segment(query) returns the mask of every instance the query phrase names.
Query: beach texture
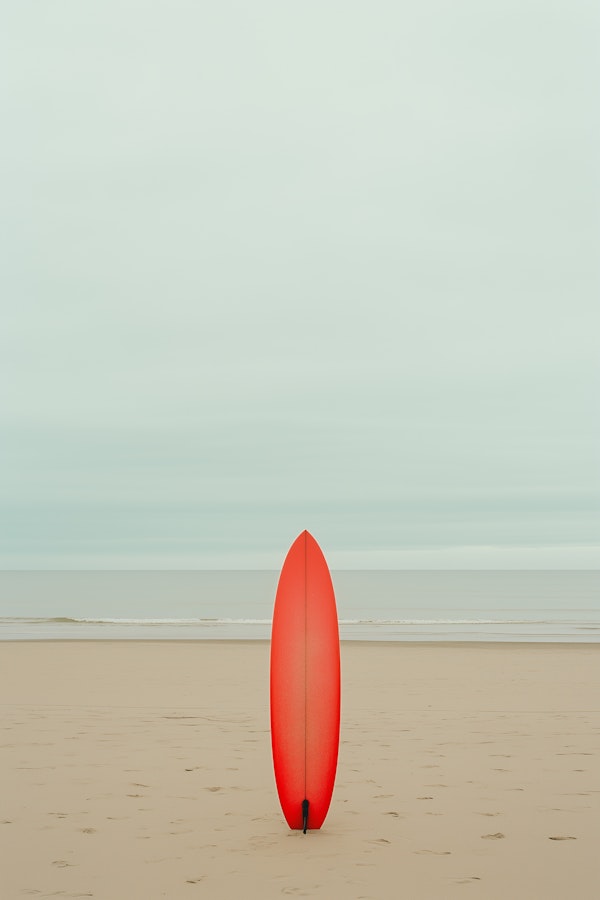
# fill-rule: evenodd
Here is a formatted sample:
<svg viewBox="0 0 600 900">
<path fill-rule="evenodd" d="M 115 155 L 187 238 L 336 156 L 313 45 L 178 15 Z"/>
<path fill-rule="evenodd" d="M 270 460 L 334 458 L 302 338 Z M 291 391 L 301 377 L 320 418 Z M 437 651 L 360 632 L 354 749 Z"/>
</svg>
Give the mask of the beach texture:
<svg viewBox="0 0 600 900">
<path fill-rule="evenodd" d="M 0 646 L 1 897 L 51 897 L 132 900 L 300 896 L 350 900 L 477 898 L 488 900 L 596 900 L 600 893 L 600 645 L 344 643 L 342 649 L 342 729 L 337 781 L 330 811 L 322 830 L 305 835 L 288 830 L 278 804 L 271 764 L 268 695 L 269 643 L 263 642 L 97 642 L 4 642 Z"/>
</svg>

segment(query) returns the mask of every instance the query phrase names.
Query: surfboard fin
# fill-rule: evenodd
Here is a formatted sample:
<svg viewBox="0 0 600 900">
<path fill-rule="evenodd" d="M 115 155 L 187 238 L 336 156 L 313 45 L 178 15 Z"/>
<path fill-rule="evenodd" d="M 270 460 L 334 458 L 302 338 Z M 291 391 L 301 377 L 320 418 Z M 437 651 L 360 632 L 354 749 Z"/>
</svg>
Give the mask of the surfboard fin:
<svg viewBox="0 0 600 900">
<path fill-rule="evenodd" d="M 306 834 L 308 825 L 308 818 L 309 802 L 307 798 L 302 801 L 302 811 L 303 829 L 303 833 Z"/>
</svg>

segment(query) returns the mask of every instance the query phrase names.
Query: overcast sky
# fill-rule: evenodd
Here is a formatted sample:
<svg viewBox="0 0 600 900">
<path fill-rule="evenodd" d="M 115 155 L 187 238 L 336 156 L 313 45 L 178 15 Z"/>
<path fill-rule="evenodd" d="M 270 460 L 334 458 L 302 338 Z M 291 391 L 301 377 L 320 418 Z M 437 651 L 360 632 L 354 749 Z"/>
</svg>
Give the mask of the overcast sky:
<svg viewBox="0 0 600 900">
<path fill-rule="evenodd" d="M 122 0 L 41 2 L 21 0 L 4 8 L 0 31 L 1 199 L 0 452 L 3 568 L 278 568 L 291 541 L 305 527 L 313 532 L 334 568 L 598 567 L 599 425 L 599 9 L 592 0 L 432 0 L 416 3 L 337 0 L 227 2 Z"/>
</svg>

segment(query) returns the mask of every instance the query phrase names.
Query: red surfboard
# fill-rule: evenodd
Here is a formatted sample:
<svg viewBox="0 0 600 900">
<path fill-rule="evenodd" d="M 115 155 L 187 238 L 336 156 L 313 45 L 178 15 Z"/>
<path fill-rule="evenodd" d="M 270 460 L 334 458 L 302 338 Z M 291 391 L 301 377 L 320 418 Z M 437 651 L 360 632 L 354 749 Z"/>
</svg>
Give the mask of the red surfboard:
<svg viewBox="0 0 600 900">
<path fill-rule="evenodd" d="M 331 802 L 337 764 L 340 722 L 340 647 L 335 597 L 329 569 L 319 545 L 305 530 L 292 545 L 282 567 L 276 595 L 272 626 L 270 672 L 271 736 L 275 778 L 281 806 L 288 825 L 293 829 L 320 829 Z"/>
</svg>

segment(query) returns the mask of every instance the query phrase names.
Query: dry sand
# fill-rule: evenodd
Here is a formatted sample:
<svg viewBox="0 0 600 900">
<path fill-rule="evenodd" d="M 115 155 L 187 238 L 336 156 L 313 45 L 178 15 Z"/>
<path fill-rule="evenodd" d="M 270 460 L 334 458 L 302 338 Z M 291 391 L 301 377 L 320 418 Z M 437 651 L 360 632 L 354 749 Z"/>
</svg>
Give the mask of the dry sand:
<svg viewBox="0 0 600 900">
<path fill-rule="evenodd" d="M 104 900 L 309 897 L 434 900 L 457 897 L 496 900 L 596 900 L 600 895 L 600 645 L 418 644 L 348 643 L 343 645 L 343 722 L 337 785 L 324 829 L 304 835 L 288 831 L 279 809 L 271 768 L 268 711 L 268 644 L 260 642 L 34 642 L 0 644 L 2 733 L 1 737 L 0 896 L 4 900 L 32 897 L 98 898 Z"/>
</svg>

